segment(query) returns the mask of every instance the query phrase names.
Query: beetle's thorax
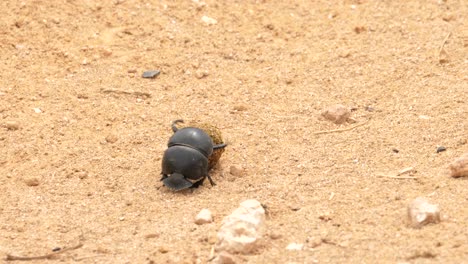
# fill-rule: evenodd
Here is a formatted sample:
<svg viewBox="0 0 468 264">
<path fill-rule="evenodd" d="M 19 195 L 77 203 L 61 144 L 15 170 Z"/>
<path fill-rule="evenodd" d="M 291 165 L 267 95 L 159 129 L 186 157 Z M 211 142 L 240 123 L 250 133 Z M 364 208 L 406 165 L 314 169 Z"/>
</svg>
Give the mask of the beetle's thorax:
<svg viewBox="0 0 468 264">
<path fill-rule="evenodd" d="M 194 149 L 202 153 L 207 158 L 212 154 L 213 150 L 213 142 L 210 136 L 204 131 L 198 128 L 191 127 L 187 127 L 179 130 L 170 138 L 168 143 L 168 147 L 178 146 L 182 146 Z"/>
<path fill-rule="evenodd" d="M 181 146 L 187 147 L 198 151 L 201 153 L 207 158 L 209 157 L 209 155 L 205 150 L 192 146 L 188 144 L 180 143 L 171 143 L 171 141 L 168 145 L 168 147 Z"/>
</svg>

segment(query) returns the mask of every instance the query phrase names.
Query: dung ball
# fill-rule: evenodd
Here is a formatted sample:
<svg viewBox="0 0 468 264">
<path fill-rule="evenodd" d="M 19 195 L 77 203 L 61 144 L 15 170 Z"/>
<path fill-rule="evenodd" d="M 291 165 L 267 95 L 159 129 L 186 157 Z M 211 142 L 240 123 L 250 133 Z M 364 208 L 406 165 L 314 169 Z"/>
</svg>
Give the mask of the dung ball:
<svg viewBox="0 0 468 264">
<path fill-rule="evenodd" d="M 178 126 L 179 128 L 190 127 L 195 127 L 201 129 L 207 133 L 211 138 L 213 142 L 214 145 L 221 144 L 225 143 L 224 142 L 220 129 L 218 128 L 214 125 L 208 123 L 198 122 L 191 122 L 189 123 L 179 123 Z M 216 166 L 218 162 L 225 150 L 224 148 L 219 148 L 221 149 L 215 149 L 212 154 L 209 158 L 209 170 L 210 170 Z"/>
</svg>

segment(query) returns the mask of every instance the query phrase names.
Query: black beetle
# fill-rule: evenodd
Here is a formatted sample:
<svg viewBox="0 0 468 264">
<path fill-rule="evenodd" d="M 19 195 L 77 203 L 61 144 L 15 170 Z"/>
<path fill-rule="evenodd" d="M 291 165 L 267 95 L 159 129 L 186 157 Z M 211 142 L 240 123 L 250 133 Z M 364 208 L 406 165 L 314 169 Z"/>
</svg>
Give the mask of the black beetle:
<svg viewBox="0 0 468 264">
<path fill-rule="evenodd" d="M 174 133 L 168 143 L 168 148 L 164 153 L 162 164 L 162 178 L 163 184 L 173 190 L 177 191 L 189 188 L 196 188 L 201 185 L 207 177 L 213 187 L 215 184 L 208 173 L 208 160 L 214 149 L 225 148 L 226 144 L 222 144 L 214 145 L 210 136 L 204 130 L 194 127 L 187 127 L 180 129 L 177 128 L 177 123 L 183 123 L 183 120 L 174 120 L 171 127 Z"/>
</svg>

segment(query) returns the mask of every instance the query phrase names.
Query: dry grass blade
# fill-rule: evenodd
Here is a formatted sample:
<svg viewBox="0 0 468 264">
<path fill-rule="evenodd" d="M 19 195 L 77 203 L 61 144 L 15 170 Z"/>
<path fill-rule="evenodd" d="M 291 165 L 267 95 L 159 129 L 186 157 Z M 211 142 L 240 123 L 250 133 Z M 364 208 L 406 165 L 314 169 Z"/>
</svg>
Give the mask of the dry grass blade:
<svg viewBox="0 0 468 264">
<path fill-rule="evenodd" d="M 20 256 L 16 256 L 7 254 L 6 260 L 9 261 L 27 261 L 45 259 L 52 259 L 56 257 L 58 255 L 62 254 L 66 252 L 80 248 L 84 245 L 80 243 L 80 244 L 77 245 L 72 247 L 66 248 L 60 251 L 44 255 L 38 256 L 24 257 Z"/>
<path fill-rule="evenodd" d="M 314 132 L 315 135 L 324 134 L 332 133 L 336 133 L 340 132 L 349 131 L 361 126 L 362 126 L 369 122 L 370 119 L 361 123 L 348 128 L 340 129 L 329 130 Z"/>
</svg>

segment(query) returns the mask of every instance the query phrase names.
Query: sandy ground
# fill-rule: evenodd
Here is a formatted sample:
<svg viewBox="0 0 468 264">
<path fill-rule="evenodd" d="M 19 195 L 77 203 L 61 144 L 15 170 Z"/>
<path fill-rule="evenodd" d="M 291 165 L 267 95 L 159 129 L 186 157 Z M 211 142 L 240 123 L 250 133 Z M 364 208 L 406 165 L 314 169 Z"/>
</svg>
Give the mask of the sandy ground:
<svg viewBox="0 0 468 264">
<path fill-rule="evenodd" d="M 18 256 L 39 256 L 51 253 L 54 248 L 82 247 L 59 254 L 54 260 L 30 260 L 34 263 L 207 263 L 222 219 L 246 199 L 257 199 L 268 208 L 263 241 L 255 254 L 236 256 L 236 262 L 244 263 L 468 263 L 468 180 L 449 178 L 448 164 L 468 150 L 468 3 L 462 0 L 396 1 L 129 1 L 24 0 L 0 2 L 0 257 L 3 262 L 8 254 Z M 171 135 L 170 122 L 179 118 L 210 123 L 219 127 L 229 144 L 218 165 L 211 174 L 217 185 L 213 187 L 207 182 L 200 188 L 176 194 L 160 185 L 161 156 Z M 415 229 L 406 226 L 406 206 L 420 195 L 441 207 L 443 222 Z M 355 122 L 337 125 L 320 118 L 321 110 L 336 103 L 350 107 Z M 214 223 L 199 226 L 194 223 L 194 217 L 204 207 L 214 213 Z M 413 179 L 386 178 L 407 167 L 414 167 Z M 143 70 L 161 70 L 156 79 L 141 79 Z M 291 242 L 305 244 L 302 251 L 288 251 L 286 247 Z M 343 132 L 314 134 L 319 131 L 352 128 Z M 202 21 L 203 15 L 215 19 L 217 23 L 209 25 Z M 445 146 L 447 151 L 435 153 L 438 146 Z"/>
</svg>

